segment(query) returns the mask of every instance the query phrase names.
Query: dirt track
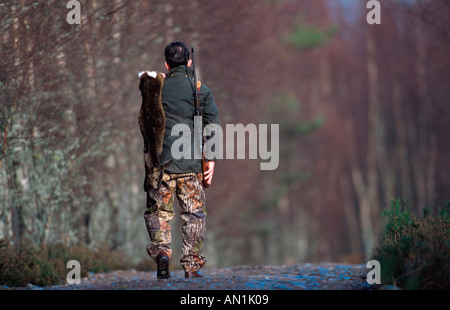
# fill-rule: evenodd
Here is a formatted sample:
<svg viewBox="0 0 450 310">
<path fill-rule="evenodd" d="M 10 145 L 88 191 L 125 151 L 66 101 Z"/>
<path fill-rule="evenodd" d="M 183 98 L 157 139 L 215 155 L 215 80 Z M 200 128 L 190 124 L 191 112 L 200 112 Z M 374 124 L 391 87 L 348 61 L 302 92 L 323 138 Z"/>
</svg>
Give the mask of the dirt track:
<svg viewBox="0 0 450 310">
<path fill-rule="evenodd" d="M 108 272 L 110 273 L 94 274 L 90 273 L 88 277 L 83 278 L 80 285 L 64 285 L 44 287 L 30 286 L 26 289 L 45 290 L 326 290 L 359 290 L 376 289 L 377 287 L 367 284 L 366 279 L 367 270 L 364 265 L 343 265 L 326 263 L 324 264 L 300 264 L 289 266 L 247 266 L 224 268 L 203 268 L 201 273 L 205 276 L 200 279 L 184 279 L 184 271 L 178 270 L 172 271 L 172 278 L 168 280 L 157 280 L 155 271 L 147 272 L 140 272 L 133 270 Z"/>
</svg>

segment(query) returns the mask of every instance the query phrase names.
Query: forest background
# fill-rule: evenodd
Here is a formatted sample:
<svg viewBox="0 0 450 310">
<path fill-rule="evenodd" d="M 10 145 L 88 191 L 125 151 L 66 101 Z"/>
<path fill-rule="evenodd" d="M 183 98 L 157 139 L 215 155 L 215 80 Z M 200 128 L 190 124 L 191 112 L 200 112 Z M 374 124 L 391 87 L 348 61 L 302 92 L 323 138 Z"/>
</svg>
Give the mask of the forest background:
<svg viewBox="0 0 450 310">
<path fill-rule="evenodd" d="M 149 239 L 142 216 L 145 210 L 143 143 L 137 120 L 141 102 L 137 73 L 144 70 L 164 71 L 163 47 L 175 40 L 195 45 L 198 77 L 212 89 L 220 111 L 221 124 L 280 124 L 280 165 L 275 171 L 262 171 L 258 160 L 223 159 L 217 164 L 212 187 L 206 190 L 208 215 L 205 251 L 209 266 L 227 266 L 249 264 L 290 264 L 300 262 L 364 262 L 381 240 L 384 224 L 381 212 L 396 197 L 408 197 L 414 212 L 420 216 L 424 207 L 436 214 L 438 206 L 450 197 L 450 142 L 449 76 L 450 70 L 450 3 L 445 0 L 386 0 L 381 2 L 381 25 L 368 25 L 366 1 L 352 0 L 191 0 L 144 0 L 81 1 L 81 25 L 68 25 L 66 1 L 39 0 L 0 1 L 0 236 L 18 249 L 27 241 L 37 245 L 60 244 L 67 247 L 83 245 L 93 249 L 105 248 L 123 253 L 135 262 L 148 259 L 145 248 Z M 180 256 L 181 219 L 173 219 L 174 256 Z"/>
</svg>

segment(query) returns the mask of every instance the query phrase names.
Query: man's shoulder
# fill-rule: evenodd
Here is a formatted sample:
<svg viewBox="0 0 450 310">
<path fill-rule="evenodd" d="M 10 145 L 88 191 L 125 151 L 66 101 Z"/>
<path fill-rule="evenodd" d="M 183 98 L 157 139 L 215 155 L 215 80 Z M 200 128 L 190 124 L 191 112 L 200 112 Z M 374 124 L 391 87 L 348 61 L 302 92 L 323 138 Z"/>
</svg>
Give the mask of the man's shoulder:
<svg viewBox="0 0 450 310">
<path fill-rule="evenodd" d="M 202 82 L 201 81 L 197 81 L 199 92 L 203 94 L 208 94 L 212 92 L 210 88 Z"/>
<path fill-rule="evenodd" d="M 178 91 L 182 89 L 192 89 L 192 87 L 188 81 L 184 79 L 184 75 L 182 79 L 180 76 L 166 76 L 163 86 L 163 91 Z"/>
</svg>

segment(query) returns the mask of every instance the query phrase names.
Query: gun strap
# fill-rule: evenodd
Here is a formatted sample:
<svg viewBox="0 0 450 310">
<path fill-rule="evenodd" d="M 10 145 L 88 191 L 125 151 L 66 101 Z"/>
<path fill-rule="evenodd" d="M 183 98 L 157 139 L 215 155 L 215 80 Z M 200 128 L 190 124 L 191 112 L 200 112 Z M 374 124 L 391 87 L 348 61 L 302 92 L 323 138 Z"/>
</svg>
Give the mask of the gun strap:
<svg viewBox="0 0 450 310">
<path fill-rule="evenodd" d="M 198 95 L 196 99 L 197 105 L 198 110 L 200 114 L 201 116 L 202 114 L 200 100 L 199 96 Z M 197 81 L 197 94 L 199 94 L 201 86 L 201 81 Z"/>
<path fill-rule="evenodd" d="M 196 96 L 199 94 L 201 86 L 201 81 L 196 81 L 197 85 L 197 89 L 195 89 L 193 83 L 191 78 L 189 78 L 190 83 L 192 88 L 194 92 L 194 102 L 196 111 L 198 110 L 200 115 L 202 115 L 201 109 L 200 100 L 199 96 Z M 188 73 L 187 69 L 186 72 L 186 76 L 189 76 Z"/>
</svg>

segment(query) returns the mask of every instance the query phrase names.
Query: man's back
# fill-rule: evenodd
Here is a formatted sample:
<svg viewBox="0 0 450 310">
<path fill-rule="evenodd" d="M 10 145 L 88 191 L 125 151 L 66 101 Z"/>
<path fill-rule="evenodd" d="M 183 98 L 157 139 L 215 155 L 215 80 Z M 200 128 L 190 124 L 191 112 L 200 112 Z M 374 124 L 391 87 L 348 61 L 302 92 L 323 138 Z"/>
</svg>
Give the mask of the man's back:
<svg viewBox="0 0 450 310">
<path fill-rule="evenodd" d="M 172 128 L 178 124 L 185 124 L 190 128 L 191 134 L 191 155 L 190 159 L 182 158 L 173 161 L 166 171 L 170 173 L 177 173 L 202 172 L 201 159 L 194 159 L 194 120 L 195 110 L 194 83 L 192 77 L 192 69 L 184 65 L 173 68 L 166 76 L 162 92 L 163 104 L 166 120 L 163 151 L 160 157 L 160 162 L 165 162 L 172 159 L 171 149 L 173 142 L 179 138 L 179 136 L 171 136 Z M 205 125 L 212 123 L 219 124 L 218 112 L 217 107 L 210 89 L 202 84 L 199 93 L 203 123 Z M 188 138 L 185 132 L 183 137 Z"/>
</svg>

